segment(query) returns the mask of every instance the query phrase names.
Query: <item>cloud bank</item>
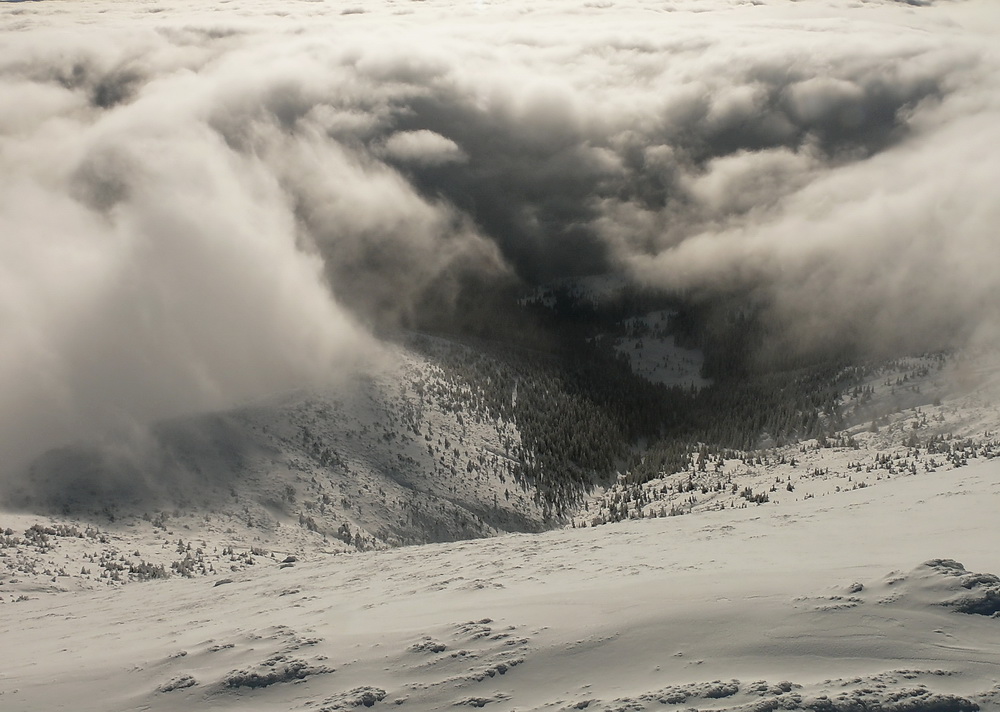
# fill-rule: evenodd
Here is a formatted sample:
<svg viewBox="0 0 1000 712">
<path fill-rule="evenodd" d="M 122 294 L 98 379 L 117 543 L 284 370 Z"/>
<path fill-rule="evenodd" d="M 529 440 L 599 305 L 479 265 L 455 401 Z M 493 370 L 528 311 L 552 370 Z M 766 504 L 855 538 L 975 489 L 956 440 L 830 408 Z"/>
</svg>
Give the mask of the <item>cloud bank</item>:
<svg viewBox="0 0 1000 712">
<path fill-rule="evenodd" d="M 371 327 L 418 323 L 429 314 L 461 309 L 463 289 L 613 271 L 649 285 L 690 294 L 740 293 L 758 301 L 792 344 L 922 347 L 995 330 L 1000 299 L 1000 203 L 994 195 L 1000 180 L 1000 10 L 992 0 L 904 3 L 887 0 L 742 3 L 734 0 L 598 3 L 384 2 L 110 3 L 0 3 L 0 416 L 0 456 L 15 463 L 52 444 L 167 415 L 225 405 L 334 374 L 372 353 Z"/>
</svg>

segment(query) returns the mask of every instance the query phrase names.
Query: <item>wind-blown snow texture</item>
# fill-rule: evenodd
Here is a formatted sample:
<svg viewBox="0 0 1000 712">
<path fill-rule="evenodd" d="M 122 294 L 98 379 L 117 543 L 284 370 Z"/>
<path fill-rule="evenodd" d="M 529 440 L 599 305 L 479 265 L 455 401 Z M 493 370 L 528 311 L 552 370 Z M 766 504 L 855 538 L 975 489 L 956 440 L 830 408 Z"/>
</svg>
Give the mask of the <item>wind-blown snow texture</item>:
<svg viewBox="0 0 1000 712">
<path fill-rule="evenodd" d="M 788 505 L 625 523 L 618 525 L 336 556 L 312 556 L 286 564 L 263 557 L 256 565 L 216 580 L 178 577 L 113 590 L 41 595 L 0 607 L 6 663 L 0 677 L 0 697 L 5 709 L 48 710 L 70 703 L 78 710 L 176 709 L 349 709 L 361 707 L 437 710 L 466 705 L 502 710 L 810 709 L 997 710 L 1000 620 L 962 604 L 997 600 L 996 510 L 1000 502 L 1000 472 L 993 462 L 964 467 L 943 477 L 903 477 L 873 488 Z"/>
</svg>

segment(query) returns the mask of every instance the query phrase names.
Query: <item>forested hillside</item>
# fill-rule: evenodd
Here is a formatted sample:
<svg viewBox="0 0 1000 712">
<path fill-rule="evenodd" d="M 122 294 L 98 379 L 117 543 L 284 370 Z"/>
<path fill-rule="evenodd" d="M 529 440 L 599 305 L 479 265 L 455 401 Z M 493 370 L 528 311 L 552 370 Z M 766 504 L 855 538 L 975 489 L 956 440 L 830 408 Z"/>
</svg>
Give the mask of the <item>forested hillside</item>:
<svg viewBox="0 0 1000 712">
<path fill-rule="evenodd" d="M 518 303 L 504 323 L 532 325 L 516 336 L 489 339 L 467 333 L 396 332 L 385 363 L 331 387 L 285 394 L 229 411 L 174 419 L 143 430 L 129 442 L 72 444 L 39 457 L 9 496 L 15 507 L 89 516 L 99 523 L 128 517 L 145 522 L 161 521 L 164 513 L 206 508 L 235 527 L 267 540 L 288 538 L 276 528 L 291 525 L 303 536 L 356 550 L 487 536 L 506 531 L 535 531 L 565 524 L 579 514 L 593 492 L 620 485 L 635 488 L 677 473 L 703 473 L 727 461 L 788 460 L 787 454 L 756 454 L 802 441 L 843 445 L 841 431 L 861 424 L 876 430 L 889 414 L 934 400 L 918 385 L 949 363 L 944 353 L 913 360 L 852 362 L 846 358 L 763 360 L 765 332 L 751 313 L 731 312 L 725 317 L 631 289 L 602 295 L 563 286 Z M 633 516 L 621 497 L 602 517 L 607 520 Z M 724 477 L 690 486 L 720 490 L 733 484 Z M 627 501 L 645 501 L 637 488 Z M 660 380 L 657 368 L 675 374 Z"/>
</svg>

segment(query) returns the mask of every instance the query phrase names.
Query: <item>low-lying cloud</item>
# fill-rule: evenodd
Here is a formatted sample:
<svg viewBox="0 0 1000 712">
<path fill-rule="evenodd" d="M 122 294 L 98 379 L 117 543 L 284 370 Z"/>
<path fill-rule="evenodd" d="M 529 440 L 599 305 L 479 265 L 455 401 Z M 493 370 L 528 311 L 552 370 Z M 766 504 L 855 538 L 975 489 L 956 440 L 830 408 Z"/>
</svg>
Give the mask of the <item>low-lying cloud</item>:
<svg viewBox="0 0 1000 712">
<path fill-rule="evenodd" d="M 671 291 L 751 294 L 795 344 L 922 347 L 990 332 L 997 324 L 1000 207 L 998 10 L 992 0 L 758 3 L 712 0 L 591 5 L 572 3 L 373 3 L 346 15 L 336 2 L 261 3 L 6 3 L 0 6 L 0 376 L 0 456 L 14 464 L 53 444 L 172 414 L 223 406 L 297 384 L 329 378 L 374 349 L 371 326 L 420 324 L 427 309 L 446 314 L 469 284 L 532 283 L 611 270 Z"/>
<path fill-rule="evenodd" d="M 386 140 L 383 152 L 385 156 L 394 161 L 426 166 L 437 166 L 448 163 L 457 162 L 461 163 L 467 159 L 463 151 L 455 142 L 431 131 L 424 129 L 416 131 L 406 131 L 393 134 Z"/>
</svg>

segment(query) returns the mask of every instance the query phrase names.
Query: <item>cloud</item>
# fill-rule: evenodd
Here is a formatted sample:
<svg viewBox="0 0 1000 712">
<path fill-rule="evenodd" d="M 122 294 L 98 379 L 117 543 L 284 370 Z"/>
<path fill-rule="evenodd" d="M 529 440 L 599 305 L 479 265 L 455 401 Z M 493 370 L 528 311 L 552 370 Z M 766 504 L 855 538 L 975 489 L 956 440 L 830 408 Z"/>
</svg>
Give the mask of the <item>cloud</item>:
<svg viewBox="0 0 1000 712">
<path fill-rule="evenodd" d="M 992 227 L 1000 218 L 1000 205 L 986 196 L 987 187 L 1000 179 L 1000 164 L 988 158 L 1000 139 L 1000 87 L 983 66 L 961 63 L 940 82 L 941 96 L 915 104 L 905 116 L 905 134 L 878 151 L 859 160 L 821 161 L 813 149 L 732 155 L 709 162 L 698 176 L 685 185 L 696 215 L 725 213 L 727 220 L 689 221 L 693 231 L 643 254 L 628 253 L 625 258 L 650 283 L 703 290 L 749 290 L 764 300 L 791 342 L 817 349 L 847 344 L 883 351 L 955 345 L 996 329 L 1000 283 L 984 265 L 1000 262 L 1000 244 Z M 831 95 L 845 95 L 840 86 Z"/>
<path fill-rule="evenodd" d="M 435 166 L 455 162 L 463 162 L 468 159 L 455 142 L 431 131 L 424 129 L 416 131 L 406 131 L 393 134 L 386 140 L 383 151 L 385 156 L 394 161 L 429 166 Z"/>
<path fill-rule="evenodd" d="M 989 0 L 908 5 L 895 2 L 681 0 L 671 3 L 621 2 L 610 8 L 564 4 L 420 2 L 404 14 L 390 2 L 345 15 L 334 4 L 259 2 L 239 5 L 55 3 L 5 8 L 0 70 L 0 415 L 11 424 L 0 437 L 0 454 L 10 464 L 57 443 L 178 413 L 224 406 L 281 388 L 331 377 L 376 347 L 370 329 L 460 319 L 475 290 L 613 270 L 660 288 L 704 295 L 741 293 L 761 302 L 779 333 L 813 348 L 844 340 L 869 346 L 930 345 L 987 331 L 997 318 L 997 216 L 998 71 L 996 5 Z"/>
<path fill-rule="evenodd" d="M 26 93 L 22 83 L 2 83 L 3 105 L 20 107 L 6 113 L 0 175 L 0 322 L 4 336 L 0 354 L 0 388 L 5 426 L 0 443 L 7 467 L 63 439 L 95 436 L 167 415 L 220 407 L 269 392 L 332 376 L 358 352 L 371 348 L 366 336 L 328 294 L 321 257 L 299 246 L 297 220 L 276 177 L 256 156 L 231 151 L 219 135 L 191 117 L 198 103 L 183 100 L 178 84 L 112 110 L 92 103 L 90 89 L 43 84 Z"/>
</svg>

